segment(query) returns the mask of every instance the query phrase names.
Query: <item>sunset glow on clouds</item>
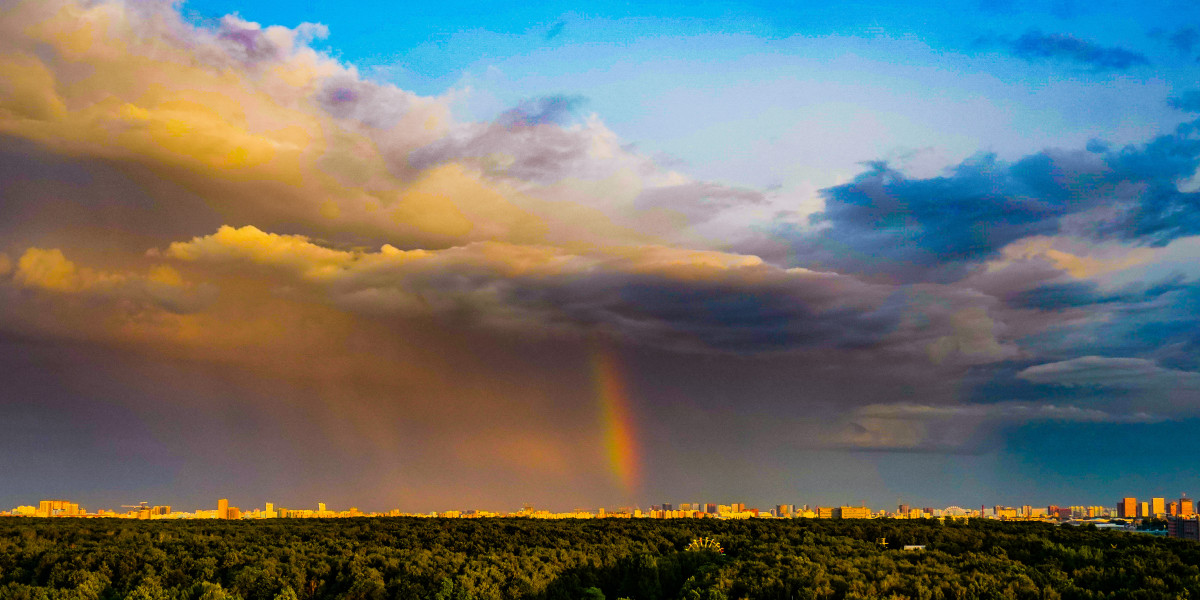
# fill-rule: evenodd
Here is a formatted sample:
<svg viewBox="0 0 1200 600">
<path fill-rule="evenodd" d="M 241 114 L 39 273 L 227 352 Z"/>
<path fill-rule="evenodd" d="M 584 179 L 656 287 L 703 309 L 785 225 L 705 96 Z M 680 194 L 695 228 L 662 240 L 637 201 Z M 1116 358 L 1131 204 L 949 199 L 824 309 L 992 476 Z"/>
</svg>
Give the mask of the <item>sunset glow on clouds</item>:
<svg viewBox="0 0 1200 600">
<path fill-rule="evenodd" d="M 1164 44 L 1148 11 L 1130 47 L 1095 37 L 1115 16 L 1033 14 L 1042 29 L 1012 25 L 1013 15 L 977 7 L 978 36 L 960 41 L 937 21 L 916 32 L 897 14 L 878 16 L 897 33 L 789 30 L 769 17 L 779 11 L 746 6 L 741 17 L 694 15 L 567 14 L 554 36 L 531 25 L 514 33 L 464 26 L 433 59 L 426 42 L 412 42 L 406 70 L 339 53 L 336 27 L 319 24 L 270 25 L 202 3 L 55 0 L 7 3 L 0 27 L 0 365 L 10 383 L 0 397 L 10 493 L 125 499 L 123 489 L 199 501 L 225 494 L 300 503 L 317 494 L 331 502 L 419 509 L 543 503 L 559 506 L 744 495 L 755 501 L 911 498 L 967 504 L 1063 491 L 1029 476 L 1056 472 L 1040 458 L 1110 435 L 1105 461 L 1155 457 L 1160 446 L 1129 439 L 1177 440 L 1200 419 L 1200 275 L 1191 263 L 1200 248 L 1200 138 L 1192 50 Z M 1104 503 L 1126 487 L 1115 481 L 1074 490 Z M 988 473 L 961 490 L 945 482 L 982 468 Z M 890 81 L 882 75 L 888 51 L 904 57 Z M 1180 463 L 1162 466 L 1163 485 L 1180 483 Z M 902 482 L 888 474 L 903 461 L 918 476 Z M 1112 115 L 1109 97 L 1121 90 L 1122 119 Z"/>
</svg>

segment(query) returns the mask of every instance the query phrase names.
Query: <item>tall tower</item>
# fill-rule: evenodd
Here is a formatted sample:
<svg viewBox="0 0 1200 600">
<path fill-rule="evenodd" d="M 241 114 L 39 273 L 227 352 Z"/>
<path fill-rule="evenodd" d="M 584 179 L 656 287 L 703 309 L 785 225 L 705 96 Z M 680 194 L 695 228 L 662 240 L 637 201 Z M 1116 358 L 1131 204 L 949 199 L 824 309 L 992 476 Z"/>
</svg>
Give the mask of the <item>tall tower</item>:
<svg viewBox="0 0 1200 600">
<path fill-rule="evenodd" d="M 217 507 L 217 519 L 228 519 L 228 499 L 223 498 L 218 500 Z"/>
<path fill-rule="evenodd" d="M 1185 496 L 1181 498 L 1179 502 L 1180 508 L 1180 517 L 1190 517 L 1195 514 L 1193 500 Z"/>
<path fill-rule="evenodd" d="M 322 513 L 326 512 L 326 504 L 322 502 L 318 504 L 318 513 Z"/>
</svg>

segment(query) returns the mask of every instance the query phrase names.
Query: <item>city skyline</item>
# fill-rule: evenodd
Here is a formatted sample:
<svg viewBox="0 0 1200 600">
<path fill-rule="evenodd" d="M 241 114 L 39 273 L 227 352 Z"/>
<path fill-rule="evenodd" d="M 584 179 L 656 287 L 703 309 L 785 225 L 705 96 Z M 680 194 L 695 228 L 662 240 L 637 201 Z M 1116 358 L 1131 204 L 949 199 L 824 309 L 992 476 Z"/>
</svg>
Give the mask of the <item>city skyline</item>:
<svg viewBox="0 0 1200 600">
<path fill-rule="evenodd" d="M 261 503 L 263 507 L 243 508 L 230 503 L 228 497 L 215 500 L 215 509 L 172 510 L 179 506 L 141 501 L 136 504 L 121 505 L 126 511 L 98 507 L 90 512 L 83 503 L 62 499 L 43 499 L 36 505 L 23 505 L 10 509 L 0 509 L 0 516 L 47 517 L 113 517 L 151 520 L 176 518 L 195 519 L 329 518 L 403 516 L 438 517 L 491 517 L 528 516 L 542 518 L 603 518 L 607 517 L 640 518 L 792 518 L 907 518 L 972 517 L 1001 519 L 1076 520 L 1103 519 L 1161 519 L 1169 517 L 1200 518 L 1194 500 L 1185 493 L 1176 499 L 1153 497 L 1146 501 L 1127 496 L 1108 506 L 1080 502 L 1037 506 L 1028 503 L 979 505 L 979 510 L 954 504 L 941 508 L 897 503 L 894 510 L 844 502 L 830 505 L 799 503 L 770 504 L 763 508 L 743 502 L 720 503 L 695 501 L 646 505 L 638 504 L 616 507 L 576 507 L 570 510 L 560 510 L 524 503 L 521 509 L 510 511 L 476 507 L 413 512 L 395 508 L 380 510 L 362 510 L 356 505 L 342 510 L 325 502 L 309 502 L 309 508 L 288 507 L 269 501 Z"/>
<path fill-rule="evenodd" d="M 6 0 L 0 22 L 0 507 L 29 498 L 72 498 L 93 506 L 122 506 L 152 497 L 196 507 L 219 495 L 292 505 L 318 497 L 330 505 L 438 511 L 448 506 L 627 506 L 652 498 L 737 498 L 762 506 L 797 496 L 818 505 L 1053 503 L 1067 497 L 1107 506 L 1133 489 L 1168 498 L 1197 486 L 1192 444 L 1200 412 L 1200 4 L 1171 0 L 1162 3 L 982 0 L 947 9 L 939 3 L 870 1 L 845 7 L 738 0 L 688 3 L 404 4 L 217 0 Z"/>
</svg>

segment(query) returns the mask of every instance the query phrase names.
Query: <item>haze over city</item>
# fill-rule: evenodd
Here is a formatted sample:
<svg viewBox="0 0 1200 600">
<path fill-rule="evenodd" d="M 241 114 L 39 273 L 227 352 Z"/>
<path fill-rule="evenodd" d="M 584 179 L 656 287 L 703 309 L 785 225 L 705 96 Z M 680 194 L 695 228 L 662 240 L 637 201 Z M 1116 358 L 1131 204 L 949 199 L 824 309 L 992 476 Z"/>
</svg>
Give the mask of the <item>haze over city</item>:
<svg viewBox="0 0 1200 600">
<path fill-rule="evenodd" d="M 1200 11 L 1195 2 L 864 2 L 848 7 L 779 5 L 767 2 L 478 4 L 85 0 L 0 0 L 0 508 L 57 498 L 97 508 L 152 503 L 209 508 L 218 497 L 250 505 L 359 507 L 365 512 L 642 506 L 681 499 L 876 507 L 1109 506 L 1131 494 L 1172 499 L 1197 488 L 1194 432 L 1200 424 Z"/>
</svg>

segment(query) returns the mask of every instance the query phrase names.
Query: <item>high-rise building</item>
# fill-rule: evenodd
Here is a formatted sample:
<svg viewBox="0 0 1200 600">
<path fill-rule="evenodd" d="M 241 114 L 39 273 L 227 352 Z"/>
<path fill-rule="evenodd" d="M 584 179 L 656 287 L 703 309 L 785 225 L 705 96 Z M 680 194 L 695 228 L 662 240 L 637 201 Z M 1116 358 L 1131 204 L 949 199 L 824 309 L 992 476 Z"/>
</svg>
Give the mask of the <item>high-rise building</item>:
<svg viewBox="0 0 1200 600">
<path fill-rule="evenodd" d="M 1170 516 L 1179 516 L 1179 502 L 1173 501 L 1168 504 L 1168 512 Z"/>
<path fill-rule="evenodd" d="M 707 503 L 705 506 L 705 512 L 711 514 L 718 514 L 718 505 L 715 503 Z"/>
<path fill-rule="evenodd" d="M 229 509 L 228 499 L 223 498 L 218 500 L 217 507 L 217 513 L 216 517 L 219 519 L 229 519 Z"/>
<path fill-rule="evenodd" d="M 1184 496 L 1179 501 L 1179 513 L 1181 517 L 1189 517 L 1195 514 L 1193 500 Z"/>
<path fill-rule="evenodd" d="M 1125 497 L 1117 504 L 1117 516 L 1123 518 L 1136 518 L 1136 509 L 1137 499 L 1133 497 Z"/>
<path fill-rule="evenodd" d="M 84 513 L 79 507 L 78 503 L 73 503 L 66 500 L 43 500 L 39 502 L 39 506 L 35 511 L 35 515 L 43 517 L 64 516 L 78 516 Z"/>
<path fill-rule="evenodd" d="M 1200 541 L 1200 520 L 1193 518 L 1172 518 L 1168 520 L 1168 535 L 1172 537 L 1188 539 L 1195 541 Z"/>
<path fill-rule="evenodd" d="M 1166 515 L 1165 498 L 1151 498 L 1150 516 L 1157 518 L 1161 518 Z"/>
<path fill-rule="evenodd" d="M 1148 502 L 1143 501 L 1139 503 L 1139 512 L 1138 516 L 1143 518 L 1150 517 L 1150 506 Z"/>
<path fill-rule="evenodd" d="M 845 519 L 862 519 L 871 517 L 871 512 L 869 508 L 863 507 L 857 507 L 843 506 L 834 509 L 833 514 L 834 518 Z"/>
<path fill-rule="evenodd" d="M 326 504 L 322 502 L 321 502 L 319 503 L 318 504 L 318 513 L 322 513 L 326 512 Z"/>
</svg>

